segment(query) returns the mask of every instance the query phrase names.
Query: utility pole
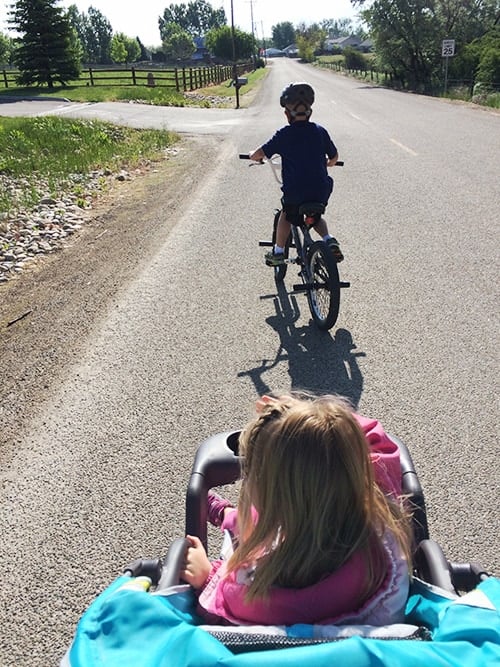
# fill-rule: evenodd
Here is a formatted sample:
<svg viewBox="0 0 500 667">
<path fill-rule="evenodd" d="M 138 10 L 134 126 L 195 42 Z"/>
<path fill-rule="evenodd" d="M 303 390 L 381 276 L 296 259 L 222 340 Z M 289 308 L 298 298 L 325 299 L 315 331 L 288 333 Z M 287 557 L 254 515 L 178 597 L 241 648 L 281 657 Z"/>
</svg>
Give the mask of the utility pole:
<svg viewBox="0 0 500 667">
<path fill-rule="evenodd" d="M 235 88 L 236 94 L 236 108 L 239 109 L 239 92 L 238 73 L 236 59 L 235 33 L 234 19 L 234 15 L 233 0 L 231 0 L 231 24 L 232 44 L 233 66 L 233 84 Z"/>
<path fill-rule="evenodd" d="M 261 20 L 261 26 L 262 40 L 264 55 L 264 61 L 267 66 L 266 44 L 265 37 L 265 35 L 263 25 L 263 23 Z"/>
<path fill-rule="evenodd" d="M 251 31 L 253 39 L 254 49 L 256 44 L 255 39 L 255 30 L 254 25 L 253 8 L 253 4 L 254 0 L 249 0 L 251 17 Z M 256 68 L 256 55 L 254 51 L 253 59 L 254 69 Z"/>
<path fill-rule="evenodd" d="M 251 18 L 251 29 L 252 35 L 255 39 L 254 28 L 253 7 L 253 0 L 249 0 L 250 4 Z"/>
</svg>

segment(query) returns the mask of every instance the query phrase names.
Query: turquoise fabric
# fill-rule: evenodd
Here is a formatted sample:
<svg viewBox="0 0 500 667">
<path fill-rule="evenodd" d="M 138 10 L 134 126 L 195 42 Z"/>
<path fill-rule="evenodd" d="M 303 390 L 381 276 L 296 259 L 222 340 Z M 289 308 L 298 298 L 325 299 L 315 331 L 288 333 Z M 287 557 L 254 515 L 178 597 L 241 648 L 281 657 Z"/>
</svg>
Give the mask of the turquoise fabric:
<svg viewBox="0 0 500 667">
<path fill-rule="evenodd" d="M 178 593 L 170 597 L 162 597 L 122 586 L 131 579 L 120 578 L 98 597 L 81 618 L 72 646 L 62 664 L 72 667 L 304 667 L 330 667 L 334 664 L 356 667 L 463 667 L 498 667 L 500 663 L 500 579 L 491 578 L 482 583 L 473 593 L 453 601 L 418 581 L 413 584 L 407 606 L 407 622 L 426 626 L 431 630 L 433 641 L 367 639 L 355 637 L 327 644 L 234 655 L 218 641 L 196 625 L 197 619 L 194 610 L 195 598 L 188 592 Z"/>
</svg>

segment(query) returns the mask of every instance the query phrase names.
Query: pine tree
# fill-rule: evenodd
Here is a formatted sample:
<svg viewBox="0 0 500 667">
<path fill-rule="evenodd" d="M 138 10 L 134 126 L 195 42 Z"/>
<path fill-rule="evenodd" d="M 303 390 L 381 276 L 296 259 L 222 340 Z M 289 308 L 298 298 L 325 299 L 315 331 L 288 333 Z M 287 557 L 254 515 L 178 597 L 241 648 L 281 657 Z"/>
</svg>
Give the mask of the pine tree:
<svg viewBox="0 0 500 667">
<path fill-rule="evenodd" d="M 9 23 L 21 36 L 15 40 L 16 46 L 14 61 L 20 71 L 18 82 L 22 85 L 46 85 L 52 90 L 56 81 L 63 85 L 70 80 L 78 78 L 80 71 L 78 43 L 68 18 L 62 9 L 56 6 L 59 0 L 19 0 L 11 6 Z"/>
</svg>

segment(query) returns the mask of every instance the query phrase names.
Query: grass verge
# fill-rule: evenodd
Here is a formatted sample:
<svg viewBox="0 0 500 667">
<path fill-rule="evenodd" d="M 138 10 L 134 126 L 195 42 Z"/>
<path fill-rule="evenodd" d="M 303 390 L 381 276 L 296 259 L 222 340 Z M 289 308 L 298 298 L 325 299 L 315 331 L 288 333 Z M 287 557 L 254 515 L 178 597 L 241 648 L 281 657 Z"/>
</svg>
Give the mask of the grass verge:
<svg viewBox="0 0 500 667">
<path fill-rule="evenodd" d="M 0 213 L 5 213 L 13 208 L 34 206 L 42 195 L 55 194 L 70 187 L 81 187 L 81 179 L 92 171 L 103 170 L 115 171 L 119 169 L 136 167 L 142 162 L 159 158 L 164 150 L 176 142 L 176 134 L 162 130 L 138 130 L 96 121 L 77 120 L 58 117 L 45 116 L 34 118 L 0 118 Z"/>
</svg>

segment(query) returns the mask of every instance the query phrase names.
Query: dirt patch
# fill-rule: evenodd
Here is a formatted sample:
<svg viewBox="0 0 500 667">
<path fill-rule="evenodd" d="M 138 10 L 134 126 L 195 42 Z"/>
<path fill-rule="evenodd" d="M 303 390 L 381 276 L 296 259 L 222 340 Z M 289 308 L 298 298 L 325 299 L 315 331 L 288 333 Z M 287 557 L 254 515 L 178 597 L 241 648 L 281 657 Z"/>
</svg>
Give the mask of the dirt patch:
<svg viewBox="0 0 500 667">
<path fill-rule="evenodd" d="M 154 251 L 168 236 L 176 220 L 176 213 L 197 186 L 197 166 L 201 163 L 206 155 L 218 149 L 216 138 L 204 137 L 180 141 L 178 154 L 130 181 L 118 182 L 98 201 L 83 228 L 69 239 L 65 247 L 32 263 L 19 277 L 0 286 L 0 423 L 1 459 L 5 460 L 33 409 L 56 387 L 65 367 L 77 357 L 92 330 Z"/>
</svg>

